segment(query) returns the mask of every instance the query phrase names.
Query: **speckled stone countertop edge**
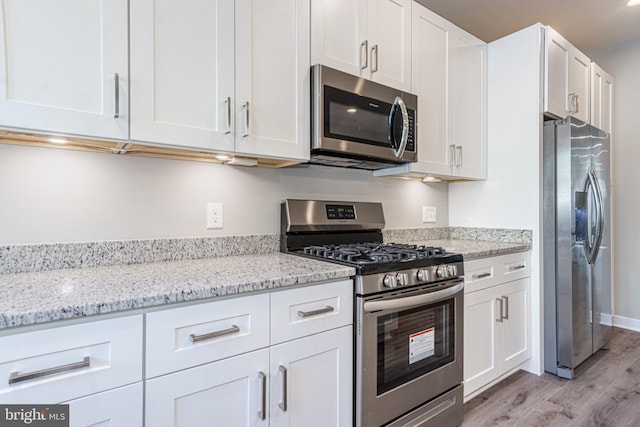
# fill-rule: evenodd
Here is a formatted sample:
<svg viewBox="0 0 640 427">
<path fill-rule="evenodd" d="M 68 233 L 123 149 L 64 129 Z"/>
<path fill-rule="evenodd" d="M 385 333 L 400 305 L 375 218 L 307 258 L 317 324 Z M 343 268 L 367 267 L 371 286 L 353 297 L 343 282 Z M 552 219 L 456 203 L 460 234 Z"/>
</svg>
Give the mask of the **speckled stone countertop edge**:
<svg viewBox="0 0 640 427">
<path fill-rule="evenodd" d="M 114 266 L 12 274 L 0 276 L 0 294 L 13 296 L 9 299 L 0 299 L 0 331 L 7 329 L 72 319 L 89 318 L 102 314 L 119 313 L 126 316 L 128 311 L 186 302 L 213 300 L 217 297 L 246 294 L 262 291 L 350 278 L 355 274 L 355 268 L 286 254 L 270 254 L 239 256 L 121 266 Z"/>
</svg>

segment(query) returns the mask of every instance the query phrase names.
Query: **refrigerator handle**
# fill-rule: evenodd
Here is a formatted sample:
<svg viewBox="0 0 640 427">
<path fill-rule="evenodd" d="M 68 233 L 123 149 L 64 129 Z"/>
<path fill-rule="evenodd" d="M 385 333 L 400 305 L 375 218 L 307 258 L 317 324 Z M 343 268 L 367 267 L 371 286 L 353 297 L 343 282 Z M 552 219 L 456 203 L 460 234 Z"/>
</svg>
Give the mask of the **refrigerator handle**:
<svg viewBox="0 0 640 427">
<path fill-rule="evenodd" d="M 593 264 L 597 256 L 599 249 L 599 245 L 602 238 L 603 221 L 604 221 L 602 214 L 602 197 L 597 178 L 594 171 L 590 168 L 588 172 L 586 182 L 585 180 L 584 192 L 587 193 L 592 189 L 596 207 L 595 215 L 596 221 L 596 233 L 592 244 L 591 240 L 590 227 L 589 225 L 587 235 L 584 241 L 584 247 L 588 263 Z"/>
<path fill-rule="evenodd" d="M 594 189 L 594 193 L 596 198 L 596 238 L 593 247 L 592 264 L 597 257 L 602 241 L 604 229 L 604 223 L 603 200 L 602 193 L 599 181 L 595 172 L 592 168 L 589 172 L 592 180 L 592 185 Z"/>
</svg>

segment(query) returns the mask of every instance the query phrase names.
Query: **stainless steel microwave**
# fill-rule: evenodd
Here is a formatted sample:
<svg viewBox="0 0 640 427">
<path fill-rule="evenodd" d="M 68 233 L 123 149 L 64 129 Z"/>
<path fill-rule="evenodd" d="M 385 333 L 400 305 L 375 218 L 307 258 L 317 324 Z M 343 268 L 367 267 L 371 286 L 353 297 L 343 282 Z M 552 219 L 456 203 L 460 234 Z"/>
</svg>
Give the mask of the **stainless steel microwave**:
<svg viewBox="0 0 640 427">
<path fill-rule="evenodd" d="M 417 96 L 318 64 L 312 67 L 311 76 L 312 93 L 311 114 L 312 129 L 311 152 L 311 163 L 373 170 L 415 161 L 417 157 L 416 134 Z"/>
</svg>

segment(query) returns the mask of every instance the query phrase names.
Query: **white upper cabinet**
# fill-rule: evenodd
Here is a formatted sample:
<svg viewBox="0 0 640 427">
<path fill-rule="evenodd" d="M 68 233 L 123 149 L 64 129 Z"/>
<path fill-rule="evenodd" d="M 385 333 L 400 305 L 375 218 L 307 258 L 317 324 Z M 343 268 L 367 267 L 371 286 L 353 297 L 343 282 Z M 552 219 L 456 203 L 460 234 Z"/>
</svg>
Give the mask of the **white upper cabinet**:
<svg viewBox="0 0 640 427">
<path fill-rule="evenodd" d="M 185 2 L 177 2 L 170 0 L 132 0 L 130 4 L 131 24 L 131 140 L 181 146 L 194 148 L 233 151 L 235 119 L 231 103 L 234 99 L 234 0 L 200 0 Z"/>
<path fill-rule="evenodd" d="M 128 139 L 128 67 L 127 0 L 100 1 L 94 0 L 2 0 L 0 6 L 0 126 L 13 128 L 69 134 L 108 139 Z"/>
<path fill-rule="evenodd" d="M 311 23 L 311 64 L 319 63 L 355 75 L 364 77 L 398 89 L 409 91 L 411 86 L 411 20 L 412 0 L 312 0 Z"/>
<path fill-rule="evenodd" d="M 563 37 L 552 28 L 547 26 L 545 30 L 545 84 L 544 111 L 561 118 L 572 116 L 586 122 L 590 121 L 590 59 L 572 45 Z"/>
<path fill-rule="evenodd" d="M 167 0 L 131 0 L 131 103 L 132 107 L 131 140 L 237 153 L 253 156 L 306 160 L 309 154 L 308 109 L 310 80 L 309 1 L 277 0 L 269 2 L 254 0 L 198 0 L 184 3 Z"/>
<path fill-rule="evenodd" d="M 591 62 L 591 124 L 596 127 L 608 133 L 612 132 L 613 126 L 612 122 L 613 118 L 613 98 L 614 78 L 595 63 Z"/>
<path fill-rule="evenodd" d="M 485 43 L 415 2 L 412 13 L 412 79 L 411 92 L 418 94 L 417 128 L 418 162 L 373 172 L 377 176 L 398 175 L 417 177 L 428 175 L 446 178 L 485 179 L 487 146 L 486 136 L 487 80 L 487 47 Z"/>
<path fill-rule="evenodd" d="M 310 130 L 310 30 L 310 0 L 236 0 L 236 94 L 235 99 L 236 123 L 236 151 L 263 157 L 289 158 L 307 160 L 309 156 Z"/>
<path fill-rule="evenodd" d="M 453 176 L 471 179 L 486 179 L 487 171 L 487 131 L 486 127 L 487 119 L 487 45 L 482 41 L 460 29 L 456 28 L 451 34 L 450 43 L 449 77 L 449 146 L 454 146 L 453 167 Z"/>
</svg>

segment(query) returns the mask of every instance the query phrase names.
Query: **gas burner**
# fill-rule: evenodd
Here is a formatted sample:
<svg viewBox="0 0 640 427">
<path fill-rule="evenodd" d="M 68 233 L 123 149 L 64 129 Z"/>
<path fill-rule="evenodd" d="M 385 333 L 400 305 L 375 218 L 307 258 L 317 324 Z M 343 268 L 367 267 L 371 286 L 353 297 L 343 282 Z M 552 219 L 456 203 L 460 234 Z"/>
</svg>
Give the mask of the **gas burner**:
<svg viewBox="0 0 640 427">
<path fill-rule="evenodd" d="M 386 244 L 378 242 L 363 242 L 357 243 L 334 245 L 317 245 L 304 247 L 301 252 L 307 255 L 350 263 L 359 264 L 377 264 L 415 260 L 438 257 L 446 254 L 446 250 L 440 247 L 421 246 L 408 244 L 400 244 L 394 243 Z"/>
</svg>

